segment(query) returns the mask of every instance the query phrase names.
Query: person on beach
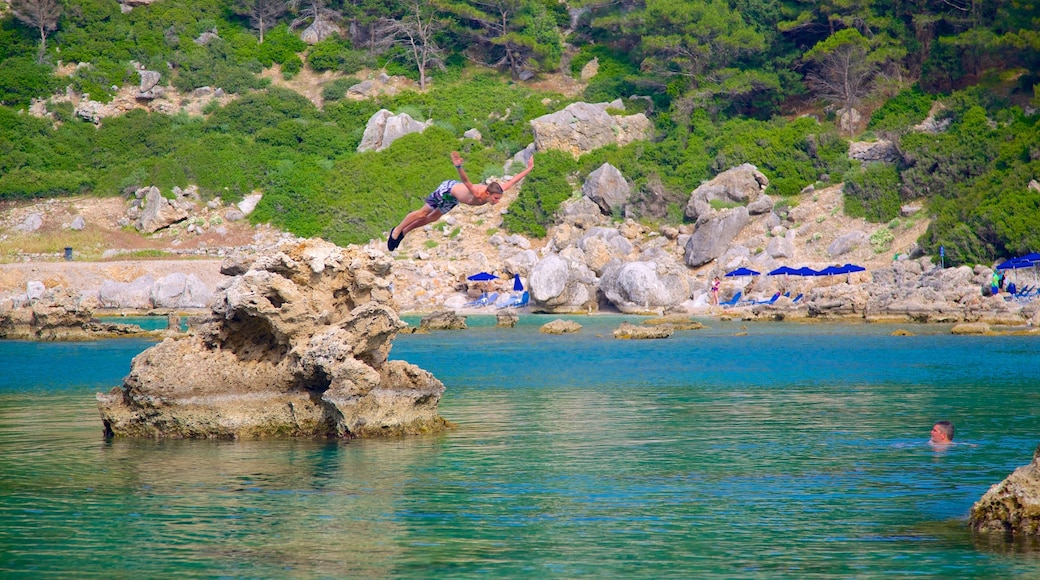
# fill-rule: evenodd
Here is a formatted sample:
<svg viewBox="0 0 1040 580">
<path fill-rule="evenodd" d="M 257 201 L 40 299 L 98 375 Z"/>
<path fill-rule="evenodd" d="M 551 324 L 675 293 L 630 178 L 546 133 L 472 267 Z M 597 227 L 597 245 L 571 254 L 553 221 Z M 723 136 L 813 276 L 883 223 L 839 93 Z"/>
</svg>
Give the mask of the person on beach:
<svg viewBox="0 0 1040 580">
<path fill-rule="evenodd" d="M 451 158 L 461 180 L 445 180 L 426 199 L 423 207 L 408 214 L 399 225 L 391 230 L 387 244 L 389 250 L 394 251 L 400 244 L 406 234 L 415 229 L 434 222 L 461 203 L 474 206 L 499 203 L 504 193 L 524 178 L 534 168 L 534 158 L 533 153 L 528 160 L 526 168 L 503 184 L 495 182 L 487 185 L 471 183 L 463 167 L 464 160 L 457 151 L 452 151 Z"/>
<path fill-rule="evenodd" d="M 719 305 L 719 295 L 721 282 L 719 277 L 715 276 L 712 283 L 711 288 L 712 305 Z"/>
<path fill-rule="evenodd" d="M 929 444 L 933 446 L 945 446 L 952 445 L 955 429 L 953 424 L 949 421 L 942 420 L 934 424 L 931 430 Z"/>
</svg>

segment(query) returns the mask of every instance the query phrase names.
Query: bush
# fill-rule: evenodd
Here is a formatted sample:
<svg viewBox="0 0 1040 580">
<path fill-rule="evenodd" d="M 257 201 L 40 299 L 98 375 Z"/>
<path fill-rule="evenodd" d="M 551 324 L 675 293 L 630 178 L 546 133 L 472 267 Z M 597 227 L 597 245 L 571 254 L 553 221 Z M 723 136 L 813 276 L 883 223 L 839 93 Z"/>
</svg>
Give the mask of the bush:
<svg viewBox="0 0 1040 580">
<path fill-rule="evenodd" d="M 335 38 L 330 37 L 312 46 L 307 56 L 307 63 L 313 70 L 320 72 L 332 70 L 352 74 L 370 64 L 370 58 L 362 51 L 353 50 L 348 42 Z"/>
<path fill-rule="evenodd" d="M 52 75 L 52 67 L 36 63 L 34 59 L 29 57 L 11 57 L 0 62 L 0 104 L 15 107 L 28 106 L 32 98 L 46 98 L 55 92 L 60 85 L 60 81 Z"/>
<path fill-rule="evenodd" d="M 867 126 L 867 130 L 902 133 L 923 121 L 927 116 L 935 99 L 921 90 L 919 86 L 915 85 L 889 100 L 873 113 Z"/>
<path fill-rule="evenodd" d="M 565 177 L 577 170 L 577 164 L 569 154 L 554 150 L 550 150 L 538 154 L 535 167 L 524 180 L 520 194 L 511 205 L 509 211 L 504 217 L 503 222 L 506 228 L 511 231 L 537 237 L 545 237 L 548 227 L 554 219 L 555 213 L 562 203 L 570 197 L 573 188 Z"/>
<path fill-rule="evenodd" d="M 309 100 L 292 90 L 272 86 L 267 91 L 251 93 L 229 103 L 224 107 L 213 113 L 206 123 L 209 130 L 216 130 L 224 132 L 254 134 L 264 128 L 275 126 L 285 120 L 299 118 L 314 118 L 318 111 Z"/>
<path fill-rule="evenodd" d="M 888 221 L 899 215 L 901 205 L 899 172 L 894 165 L 882 163 L 870 163 L 861 169 L 856 168 L 847 173 L 844 178 L 845 213 L 853 217 L 860 217 L 876 223 Z"/>
<path fill-rule="evenodd" d="M 334 80 L 326 84 L 322 90 L 322 99 L 326 102 L 334 102 L 344 98 L 348 89 L 359 82 L 357 78 L 351 76 Z"/>
</svg>

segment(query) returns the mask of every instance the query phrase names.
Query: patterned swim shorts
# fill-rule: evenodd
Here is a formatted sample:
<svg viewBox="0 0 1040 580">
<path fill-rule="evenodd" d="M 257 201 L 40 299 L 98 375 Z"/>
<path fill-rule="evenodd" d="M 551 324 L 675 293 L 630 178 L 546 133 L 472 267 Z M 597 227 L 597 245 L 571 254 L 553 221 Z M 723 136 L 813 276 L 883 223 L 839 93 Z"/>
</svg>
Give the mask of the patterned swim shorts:
<svg viewBox="0 0 1040 580">
<path fill-rule="evenodd" d="M 455 184 L 460 182 L 453 180 L 448 180 L 441 183 L 434 192 L 429 195 L 425 200 L 426 205 L 444 214 L 448 213 L 459 204 L 458 200 L 451 195 L 451 190 Z"/>
</svg>

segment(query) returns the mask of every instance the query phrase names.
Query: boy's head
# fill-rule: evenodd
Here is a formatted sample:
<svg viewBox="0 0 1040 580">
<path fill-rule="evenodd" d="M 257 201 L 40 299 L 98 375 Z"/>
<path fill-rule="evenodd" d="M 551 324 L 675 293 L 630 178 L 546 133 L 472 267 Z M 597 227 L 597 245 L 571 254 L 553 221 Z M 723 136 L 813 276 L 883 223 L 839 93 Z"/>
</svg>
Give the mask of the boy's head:
<svg viewBox="0 0 1040 580">
<path fill-rule="evenodd" d="M 491 182 L 487 187 L 486 192 L 492 204 L 496 204 L 500 201 L 502 197 L 504 192 L 501 185 L 497 182 Z"/>
</svg>

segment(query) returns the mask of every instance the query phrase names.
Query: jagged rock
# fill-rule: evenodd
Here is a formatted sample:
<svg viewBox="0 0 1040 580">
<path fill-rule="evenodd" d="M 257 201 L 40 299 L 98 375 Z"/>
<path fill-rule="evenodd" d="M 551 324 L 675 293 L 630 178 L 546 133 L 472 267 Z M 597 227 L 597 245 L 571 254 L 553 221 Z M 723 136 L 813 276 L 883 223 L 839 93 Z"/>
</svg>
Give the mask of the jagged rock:
<svg viewBox="0 0 1040 580">
<path fill-rule="evenodd" d="M 156 280 L 150 275 L 144 275 L 130 282 L 120 282 L 106 279 L 102 282 L 98 292 L 98 301 L 102 308 L 135 309 L 144 310 L 152 307 L 152 289 Z"/>
<path fill-rule="evenodd" d="M 665 309 L 677 306 L 688 298 L 690 294 L 687 274 L 682 266 L 676 263 L 634 262 L 623 263 L 615 262 L 613 266 L 605 269 L 599 288 L 607 300 L 624 313 L 644 313 L 658 309 Z"/>
<path fill-rule="evenodd" d="M 471 128 L 464 132 L 463 135 L 464 138 L 472 139 L 478 141 L 482 141 L 482 135 L 479 130 L 475 129 L 476 128 Z"/>
<path fill-rule="evenodd" d="M 165 92 L 163 87 L 159 85 L 161 79 L 161 75 L 158 71 L 142 70 L 137 71 L 140 77 L 138 92 L 136 96 L 139 99 L 154 99 L 163 96 Z"/>
<path fill-rule="evenodd" d="M 519 320 L 519 315 L 515 312 L 501 312 L 496 314 L 496 326 L 510 328 L 515 327 Z"/>
<path fill-rule="evenodd" d="M 624 322 L 612 332 L 615 339 L 657 339 L 668 338 L 673 335 L 674 330 L 672 326 L 668 325 L 656 325 L 652 326 L 638 325 Z"/>
<path fill-rule="evenodd" d="M 713 179 L 699 186 L 692 192 L 685 209 L 685 215 L 689 220 L 698 221 L 700 217 L 710 210 L 710 202 L 714 200 L 730 203 L 748 204 L 756 201 L 768 185 L 768 178 L 753 165 L 748 162 L 720 173 Z M 772 208 L 771 204 L 768 209 L 764 209 L 765 201 L 755 206 L 755 211 L 761 213 L 768 213 Z"/>
<path fill-rule="evenodd" d="M 837 237 L 829 244 L 827 249 L 828 253 L 831 257 L 837 257 L 847 253 L 862 245 L 869 242 L 869 236 L 864 232 L 856 230 Z"/>
<path fill-rule="evenodd" d="M 207 307 L 214 293 L 201 281 L 194 275 L 179 273 L 172 273 L 155 281 L 151 288 L 150 299 L 152 306 L 156 308 L 203 308 Z"/>
<path fill-rule="evenodd" d="M 342 34 L 341 28 L 327 18 L 321 17 L 314 20 L 300 35 L 301 40 L 310 45 L 313 45 L 331 36 L 338 36 Z"/>
<path fill-rule="evenodd" d="M 706 328 L 703 323 L 696 321 L 685 315 L 671 315 L 669 316 L 651 318 L 643 321 L 642 324 L 652 326 L 656 326 L 667 325 L 676 330 L 698 330 Z"/>
<path fill-rule="evenodd" d="M 550 334 L 563 334 L 575 332 L 581 330 L 582 326 L 577 322 L 560 319 L 557 319 L 543 325 L 539 330 L 541 333 Z"/>
<path fill-rule="evenodd" d="M 71 223 L 69 227 L 75 231 L 81 231 L 85 229 L 86 224 L 84 218 L 81 216 L 76 216 Z"/>
<path fill-rule="evenodd" d="M 586 82 L 598 74 L 599 62 L 597 56 L 585 64 L 580 71 L 580 79 Z"/>
<path fill-rule="evenodd" d="M 13 229 L 18 232 L 29 233 L 36 231 L 43 225 L 43 219 L 41 215 L 37 213 L 30 213 L 23 221 L 12 228 Z"/>
<path fill-rule="evenodd" d="M 535 137 L 536 150 L 542 151 L 550 149 L 565 151 L 576 157 L 593 150 L 611 144 L 624 145 L 633 141 L 649 139 L 652 135 L 652 125 L 643 113 L 627 116 L 612 116 L 606 112 L 607 108 L 623 108 L 619 100 L 615 103 L 604 103 L 592 104 L 581 102 L 570 104 L 562 110 L 539 117 L 530 121 Z"/>
<path fill-rule="evenodd" d="M 387 358 L 393 338 L 405 327 L 393 308 L 389 277 L 393 259 L 381 252 L 355 247 L 341 248 L 320 240 L 287 240 L 253 257 L 238 255 L 228 260 L 228 271 L 247 270 L 233 279 L 215 297 L 210 318 L 190 335 L 168 338 L 137 356 L 122 386 L 96 396 L 106 434 L 120 436 L 171 437 L 259 437 L 266 436 L 357 437 L 436 431 L 450 426 L 436 411 L 445 386 L 429 373 L 403 361 L 391 361 Z"/>
<path fill-rule="evenodd" d="M 425 122 L 416 121 L 406 113 L 395 115 L 388 110 L 382 109 L 369 118 L 360 143 L 357 148 L 358 152 L 367 151 L 380 151 L 390 146 L 393 141 L 409 133 L 422 132 L 433 123 L 432 119 Z"/>
<path fill-rule="evenodd" d="M 252 213 L 262 198 L 262 193 L 251 193 L 243 198 L 237 205 L 237 206 L 244 216 L 247 216 Z"/>
<path fill-rule="evenodd" d="M 608 216 L 621 211 L 628 200 L 631 190 L 630 186 L 618 169 L 608 163 L 605 163 L 589 174 L 582 187 L 583 195 L 597 204 L 603 214 Z"/>
<path fill-rule="evenodd" d="M 597 308 L 596 295 L 597 277 L 586 265 L 579 249 L 567 249 L 564 254 L 552 254 L 542 259 L 532 268 L 528 282 L 532 306 L 537 310 L 552 312 L 587 312 Z"/>
<path fill-rule="evenodd" d="M 972 529 L 979 532 L 996 533 L 1011 535 L 1016 537 L 1040 535 L 1040 447 L 1038 447 L 1030 464 L 1018 468 L 1003 481 L 993 486 L 972 506 L 969 516 L 969 524 Z"/>
<path fill-rule="evenodd" d="M 875 142 L 853 142 L 849 143 L 848 158 L 864 162 L 877 162 L 894 163 L 900 161 L 902 157 L 896 145 L 891 141 L 883 139 Z"/>
<path fill-rule="evenodd" d="M 684 262 L 691 267 L 699 267 L 719 257 L 749 221 L 749 215 L 746 207 L 741 206 L 734 208 L 724 209 L 699 218 L 696 230 L 692 233 L 685 246 Z"/>
<path fill-rule="evenodd" d="M 0 338 L 21 340 L 60 341 L 94 340 L 112 337 L 149 334 L 136 325 L 109 323 L 102 323 L 94 320 L 92 310 L 77 293 L 61 287 L 40 292 L 36 286 L 29 286 L 26 300 L 0 305 Z"/>
<path fill-rule="evenodd" d="M 136 221 L 135 226 L 139 231 L 146 233 L 152 233 L 188 218 L 194 208 L 194 203 L 178 199 L 171 201 L 162 196 L 160 190 L 155 186 L 137 189 L 135 196 L 141 203 L 140 214 Z"/>
<path fill-rule="evenodd" d="M 950 333 L 956 335 L 984 335 L 991 332 L 991 328 L 989 324 L 985 323 L 961 323 L 952 327 Z"/>
<path fill-rule="evenodd" d="M 420 322 L 420 329 L 425 330 L 461 330 L 467 328 L 465 316 L 461 316 L 452 311 L 439 311 L 423 317 Z"/>
</svg>

